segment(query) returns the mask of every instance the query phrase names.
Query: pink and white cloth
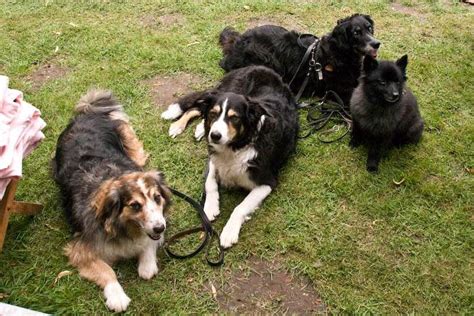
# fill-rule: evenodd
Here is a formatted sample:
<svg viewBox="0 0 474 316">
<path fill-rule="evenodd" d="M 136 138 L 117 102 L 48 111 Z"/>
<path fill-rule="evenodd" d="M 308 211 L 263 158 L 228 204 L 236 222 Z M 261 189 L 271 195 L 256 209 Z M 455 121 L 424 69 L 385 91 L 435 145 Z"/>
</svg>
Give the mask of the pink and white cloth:
<svg viewBox="0 0 474 316">
<path fill-rule="evenodd" d="M 40 117 L 40 111 L 35 107 L 24 100 L 22 92 L 17 90 L 8 88 L 9 80 L 7 76 L 0 76 L 0 199 L 2 199 L 6 189 L 12 178 L 22 176 L 22 164 L 23 160 L 45 137 L 41 130 L 47 125 Z"/>
</svg>

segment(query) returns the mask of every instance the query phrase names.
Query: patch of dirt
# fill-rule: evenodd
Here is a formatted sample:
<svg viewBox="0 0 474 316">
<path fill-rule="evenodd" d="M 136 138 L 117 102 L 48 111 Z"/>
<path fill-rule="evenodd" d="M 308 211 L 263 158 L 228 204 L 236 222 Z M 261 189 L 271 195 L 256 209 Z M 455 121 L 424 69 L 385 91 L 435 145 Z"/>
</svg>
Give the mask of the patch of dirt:
<svg viewBox="0 0 474 316">
<path fill-rule="evenodd" d="M 156 106 L 167 106 L 172 103 L 176 102 L 179 97 L 196 90 L 195 87 L 204 81 L 203 79 L 195 75 L 183 73 L 171 76 L 172 75 L 158 76 L 144 81 L 145 84 L 150 87 L 153 101 Z"/>
<path fill-rule="evenodd" d="M 295 278 L 291 274 L 287 272 L 277 263 L 264 261 L 255 258 L 250 260 L 249 269 L 245 271 L 239 270 L 234 271 L 224 288 L 218 289 L 215 297 L 219 305 L 220 311 L 226 314 L 268 314 L 268 312 L 282 314 L 327 314 L 327 310 L 326 306 L 308 281 Z"/>
<path fill-rule="evenodd" d="M 186 17 L 181 14 L 177 13 L 173 13 L 171 14 L 165 14 L 158 16 L 153 15 L 149 14 L 142 16 L 140 21 L 143 26 L 148 27 L 162 26 L 166 27 L 177 26 L 182 25 L 186 23 Z"/>
<path fill-rule="evenodd" d="M 57 63 L 53 61 L 51 61 L 40 65 L 34 72 L 27 76 L 27 81 L 30 82 L 33 90 L 38 90 L 45 84 L 49 81 L 65 77 L 69 73 L 69 69 L 65 67 L 61 66 Z"/>
<path fill-rule="evenodd" d="M 419 18 L 419 19 L 424 21 L 426 19 L 426 15 L 425 14 L 418 11 L 414 8 L 402 5 L 402 4 L 395 2 L 391 4 L 391 9 L 400 13 L 401 13 Z"/>
</svg>

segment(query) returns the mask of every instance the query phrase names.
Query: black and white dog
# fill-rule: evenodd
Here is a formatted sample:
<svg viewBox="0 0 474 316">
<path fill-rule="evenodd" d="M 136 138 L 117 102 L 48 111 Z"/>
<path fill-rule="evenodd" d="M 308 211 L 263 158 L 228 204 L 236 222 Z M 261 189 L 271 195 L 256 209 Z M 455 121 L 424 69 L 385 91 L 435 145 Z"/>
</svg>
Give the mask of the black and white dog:
<svg viewBox="0 0 474 316">
<path fill-rule="evenodd" d="M 226 75 L 216 88 L 200 93 L 195 93 L 188 96 L 189 103 L 194 97 L 194 107 L 201 110 L 205 118 L 204 133 L 208 142 L 209 162 L 209 170 L 205 183 L 206 196 L 204 210 L 210 221 L 220 214 L 218 185 L 242 188 L 250 191 L 243 201 L 236 207 L 221 234 L 221 244 L 225 249 L 237 243 L 241 226 L 276 186 L 279 171 L 295 149 L 298 131 L 298 114 L 295 100 L 288 86 L 282 82 L 281 77 L 272 70 L 262 66 L 252 66 L 233 71 Z"/>
<path fill-rule="evenodd" d="M 363 58 L 366 54 L 376 58 L 380 42 L 374 38 L 374 23 L 370 16 L 361 14 L 355 14 L 349 17 L 339 20 L 333 31 L 322 37 L 320 42 L 315 51 L 315 61 L 321 64 L 322 80 L 318 80 L 318 74 L 313 71 L 310 75 L 308 83 L 302 96 L 309 97 L 315 95 L 321 97 L 328 90 L 333 90 L 340 96 L 344 103 L 348 107 L 353 90 L 357 85 Z M 290 31 L 280 26 L 266 25 L 248 30 L 241 35 L 230 27 L 225 28 L 220 35 L 219 42 L 222 47 L 224 58 L 220 61 L 220 65 L 226 72 L 251 65 L 263 65 L 271 68 L 281 75 L 285 83 L 289 83 L 296 72 L 297 74 L 291 85 L 292 90 L 296 95 L 306 77 L 308 69 L 307 61 L 298 72 L 298 67 L 304 56 L 308 47 L 315 41 L 316 36 Z"/>
</svg>

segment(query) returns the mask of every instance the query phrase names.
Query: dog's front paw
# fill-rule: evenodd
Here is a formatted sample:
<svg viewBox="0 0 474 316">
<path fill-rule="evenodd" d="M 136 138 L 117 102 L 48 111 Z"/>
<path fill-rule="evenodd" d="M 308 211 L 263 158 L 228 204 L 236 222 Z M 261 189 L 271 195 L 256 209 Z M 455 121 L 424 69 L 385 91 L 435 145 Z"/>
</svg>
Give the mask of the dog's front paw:
<svg viewBox="0 0 474 316">
<path fill-rule="evenodd" d="M 174 103 L 170 105 L 169 105 L 167 110 L 165 111 L 161 114 L 161 118 L 165 119 L 166 120 L 172 120 L 177 118 L 181 116 L 183 112 L 181 109 L 179 104 L 178 103 Z"/>
<path fill-rule="evenodd" d="M 367 170 L 368 171 L 372 173 L 377 173 L 378 171 L 378 163 L 371 162 L 367 162 L 366 168 Z"/>
<path fill-rule="evenodd" d="M 104 295 L 106 299 L 106 304 L 109 309 L 115 312 L 122 312 L 126 310 L 131 300 L 124 292 L 121 286 L 118 282 L 114 282 L 106 285 L 104 289 Z"/>
<path fill-rule="evenodd" d="M 204 211 L 209 220 L 209 221 L 213 221 L 220 213 L 219 207 L 219 203 L 217 199 L 212 199 L 206 198 L 206 200 L 204 206 Z"/>
<path fill-rule="evenodd" d="M 239 234 L 241 226 L 241 223 L 236 221 L 231 218 L 227 223 L 222 231 L 221 235 L 220 236 L 220 243 L 223 248 L 230 248 L 230 247 L 238 242 Z"/>
<path fill-rule="evenodd" d="M 140 262 L 139 265 L 138 269 L 138 273 L 140 277 L 146 280 L 150 279 L 158 273 L 158 267 L 156 263 L 157 262 L 151 261 L 149 262 Z"/>
<path fill-rule="evenodd" d="M 169 130 L 169 137 L 170 135 L 173 139 L 174 138 L 179 135 L 183 132 L 185 127 L 181 124 L 182 123 L 178 121 L 171 124 Z"/>
<path fill-rule="evenodd" d="M 198 141 L 202 140 L 202 139 L 204 136 L 205 132 L 204 121 L 201 121 L 196 127 L 194 135 L 195 139 Z"/>
</svg>

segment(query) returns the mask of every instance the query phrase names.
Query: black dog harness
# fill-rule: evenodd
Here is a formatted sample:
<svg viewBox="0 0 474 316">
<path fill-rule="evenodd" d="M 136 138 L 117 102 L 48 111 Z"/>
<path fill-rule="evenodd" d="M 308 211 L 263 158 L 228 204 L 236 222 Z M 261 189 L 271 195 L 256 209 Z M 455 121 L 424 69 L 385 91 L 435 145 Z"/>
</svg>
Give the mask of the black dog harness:
<svg viewBox="0 0 474 316">
<path fill-rule="evenodd" d="M 318 81 L 323 81 L 322 65 L 316 61 L 315 57 L 319 50 L 319 46 L 320 41 L 318 37 L 315 37 L 315 41 L 310 45 L 308 46 L 306 51 L 301 61 L 290 82 L 289 81 L 289 86 L 291 86 L 296 77 L 300 71 L 301 67 L 309 60 L 308 65 L 308 70 L 305 78 L 295 98 L 297 102 L 298 102 L 306 87 L 308 83 L 310 76 L 313 71 L 316 71 L 318 76 Z M 301 40 L 301 36 L 315 36 L 311 34 L 301 34 L 298 38 L 298 43 L 301 47 L 305 47 Z"/>
<path fill-rule="evenodd" d="M 308 112 L 306 117 L 307 121 L 308 130 L 305 134 L 297 136 L 301 139 L 309 137 L 313 133 L 322 130 L 330 120 L 337 124 L 342 123 L 346 126 L 340 136 L 329 138 L 322 137 L 323 134 L 330 134 L 338 124 L 331 129 L 323 131 L 318 135 L 318 139 L 324 143 L 330 143 L 341 139 L 348 134 L 352 126 L 351 116 L 340 97 L 333 90 L 328 90 L 323 97 L 318 102 L 309 104 L 299 103 L 297 108 L 307 108 Z M 314 42 L 308 46 L 302 59 L 289 84 L 290 87 L 300 71 L 301 67 L 306 63 L 308 64 L 308 69 L 304 80 L 295 98 L 297 103 L 298 102 L 307 86 L 311 75 L 314 70 L 317 74 L 318 82 L 323 80 L 322 64 L 316 60 L 320 47 L 320 39 L 312 34 L 301 34 L 298 38 L 298 46 L 305 47 L 301 40 L 301 36 L 315 36 Z M 334 101 L 327 100 L 331 95 Z"/>
</svg>

